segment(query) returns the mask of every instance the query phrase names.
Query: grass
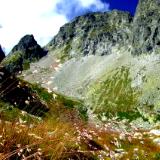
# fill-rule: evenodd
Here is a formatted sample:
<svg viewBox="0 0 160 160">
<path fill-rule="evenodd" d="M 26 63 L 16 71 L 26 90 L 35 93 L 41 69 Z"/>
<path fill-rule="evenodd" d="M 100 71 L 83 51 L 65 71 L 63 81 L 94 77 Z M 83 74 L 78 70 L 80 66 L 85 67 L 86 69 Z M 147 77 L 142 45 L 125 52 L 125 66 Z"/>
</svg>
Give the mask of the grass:
<svg viewBox="0 0 160 160">
<path fill-rule="evenodd" d="M 71 58 L 70 54 L 69 53 L 71 49 L 71 42 L 70 42 L 66 43 L 66 44 L 62 51 L 58 54 L 57 58 L 61 60 L 62 64 L 63 63 Z"/>
<path fill-rule="evenodd" d="M 17 72 L 17 70 L 21 70 L 22 68 L 21 64 L 22 66 L 22 57 L 23 53 L 18 51 L 19 52 L 14 53 L 16 54 L 12 54 L 8 56 L 7 55 L 7 59 L 6 57 L 2 62 L 2 66 L 3 64 L 7 69 L 8 70 L 11 72 Z"/>
<path fill-rule="evenodd" d="M 120 121 L 107 122 L 104 124 L 99 125 L 94 122 L 88 121 L 87 117 L 87 111 L 82 101 L 61 95 L 55 92 L 49 94 L 46 89 L 41 88 L 40 86 L 27 83 L 21 81 L 22 88 L 27 85 L 29 89 L 39 97 L 39 99 L 45 102 L 49 108 L 49 111 L 41 118 L 29 114 L 7 103 L 0 102 L 0 159 L 5 160 L 21 160 L 23 159 L 28 160 L 32 159 L 57 160 L 67 160 L 71 159 L 76 160 L 103 160 L 101 159 L 109 160 L 116 159 L 117 155 L 119 160 L 130 159 L 135 159 L 135 154 L 141 159 L 148 159 L 153 160 L 159 158 L 159 146 L 155 145 L 148 134 L 144 136 L 143 131 L 131 129 L 132 132 L 124 132 L 121 130 L 114 130 L 112 127 Z M 120 68 L 115 74 L 114 72 L 112 79 L 115 80 L 113 84 L 110 79 L 106 79 L 107 86 L 110 90 L 111 97 L 106 96 L 110 101 L 117 102 L 122 102 L 120 101 L 114 101 L 114 94 L 117 93 L 121 99 L 128 93 L 121 93 L 121 88 L 124 88 L 134 94 L 128 84 L 130 84 L 129 71 L 125 68 Z M 142 139 L 134 138 L 134 132 L 142 133 Z M 121 140 L 120 135 L 121 133 L 125 134 L 125 138 Z M 120 117 L 128 117 L 122 112 Z M 122 149 L 124 153 L 119 153 L 118 149 Z M 139 153 L 135 153 L 136 148 L 138 148 Z M 130 117 L 135 117 L 135 115 L 131 113 Z M 118 78 L 122 74 L 122 79 Z M 122 127 L 120 123 L 118 127 Z M 120 87 L 116 84 L 121 84 Z"/>
<path fill-rule="evenodd" d="M 53 106 L 57 106 L 57 105 L 66 107 L 68 109 L 74 110 L 74 109 L 78 111 L 78 113 L 83 120 L 87 120 L 88 119 L 87 112 L 87 108 L 84 106 L 83 101 L 72 98 L 66 96 L 55 92 L 49 93 L 48 92 L 46 89 L 42 88 L 38 85 L 36 84 L 32 84 L 31 87 L 33 92 L 35 92 L 39 97 L 41 99 L 47 103 L 47 104 L 52 107 L 48 107 L 52 110 L 53 108 Z M 56 96 L 55 100 L 53 96 L 54 95 Z M 51 106 L 50 104 L 52 104 L 52 106 Z"/>
<path fill-rule="evenodd" d="M 139 139 L 134 139 L 132 135 L 132 141 L 129 140 L 130 133 L 125 135 L 125 140 L 121 140 L 119 136 L 121 133 L 110 128 L 109 123 L 104 125 L 96 125 L 96 124 L 83 119 L 79 112 L 78 107 L 83 102 L 66 97 L 57 94 L 57 97 L 54 99 L 50 97 L 52 99 L 48 99 L 49 94 L 46 99 L 46 90 L 41 88 L 38 86 L 32 86 L 34 91 L 37 91 L 37 95 L 38 95 L 45 100 L 48 100 L 48 106 L 50 109 L 48 113 L 42 118 L 35 117 L 8 104 L 3 102 L 0 103 L 0 110 L 1 108 L 0 117 L 0 159 L 5 160 L 39 159 L 54 160 L 67 160 L 71 159 L 75 160 L 79 159 L 90 160 L 112 159 L 111 156 L 117 156 L 116 149 L 122 149 L 127 153 L 125 154 L 119 155 L 121 160 L 129 158 L 134 157 L 134 149 L 138 147 L 140 151 L 137 155 L 142 158 L 140 159 L 145 159 L 144 155 L 146 155 L 141 152 L 148 154 L 148 158 L 152 160 L 153 159 L 159 157 L 159 147 L 154 144 L 149 138 L 148 136 L 144 136 L 142 140 L 144 144 L 141 144 Z"/>
<path fill-rule="evenodd" d="M 33 122 L 29 124 L 22 123 L 18 122 L 11 122 L 1 121 L 0 130 L 0 159 L 16 159 L 27 159 L 66 160 L 72 159 L 75 160 L 79 159 L 90 160 L 98 160 L 105 159 L 111 160 L 112 154 L 114 158 L 119 154 L 118 149 L 124 150 L 125 154 L 119 155 L 119 158 L 115 158 L 121 160 L 129 158 L 130 159 L 134 159 L 135 155 L 141 159 L 145 159 L 156 160 L 159 156 L 159 147 L 154 144 L 147 136 L 143 136 L 141 140 L 133 138 L 129 141 L 130 133 L 126 134 L 123 140 L 119 138 L 119 133 L 109 129 L 107 129 L 103 126 L 96 126 L 92 123 L 84 124 L 81 119 L 77 118 L 77 114 L 74 110 L 72 113 L 72 117 L 70 116 L 71 112 L 69 112 L 63 107 L 59 110 L 63 110 L 57 118 L 49 116 L 44 118 L 43 120 L 38 123 Z M 138 152 L 134 150 L 138 147 Z M 143 140 L 143 144 L 139 143 Z"/>
<path fill-rule="evenodd" d="M 30 84 L 31 88 L 32 91 L 36 93 L 39 97 L 39 98 L 48 103 L 53 100 L 53 95 L 49 93 L 48 93 L 46 89 L 42 88 L 37 84 Z"/>
<path fill-rule="evenodd" d="M 137 113 L 136 115 L 136 116 L 140 116 L 136 109 L 136 106 L 138 102 L 138 97 L 140 93 L 138 91 L 131 87 L 131 80 L 129 70 L 127 67 L 123 66 L 119 68 L 118 69 L 111 72 L 96 82 L 92 85 L 88 92 L 88 100 L 91 105 L 90 105 L 91 110 L 100 117 L 101 117 L 103 113 L 104 116 L 115 116 L 119 115 L 120 117 L 118 118 L 129 118 L 130 120 L 134 117 L 132 113 Z"/>
<path fill-rule="evenodd" d="M 77 102 L 75 101 L 72 102 L 70 107 L 65 107 L 71 100 L 64 103 L 64 98 L 60 97 L 54 102 L 50 103 L 50 110 L 43 119 L 40 120 L 38 117 L 32 116 L 27 113 L 15 108 L 8 104 L 1 102 L 1 110 L 4 110 L 0 114 L 0 159 L 5 160 L 19 159 L 23 159 L 28 160 L 28 159 L 65 160 L 73 159 L 74 160 L 80 159 L 89 160 L 98 160 L 105 159 L 112 160 L 111 156 L 117 156 L 116 151 L 118 149 L 122 149 L 127 153 L 123 155 L 119 155 L 121 160 L 134 157 L 135 153 L 134 152 L 135 148 L 139 149 L 137 155 L 140 159 L 144 159 L 157 160 L 159 153 L 159 147 L 154 144 L 148 135 L 143 136 L 141 140 L 133 138 L 133 136 L 129 133 L 125 134 L 125 139 L 120 139 L 120 132 L 112 130 L 109 126 L 109 124 L 101 125 L 97 125 L 88 121 L 84 121 L 79 115 L 77 109 L 73 107 Z M 132 140 L 129 140 L 129 137 L 132 137 Z M 143 140 L 143 144 L 139 143 Z M 145 156 L 147 153 L 147 159 Z"/>
<path fill-rule="evenodd" d="M 0 130 L 0 138 L 2 143 L 0 143 L 0 155 L 2 159 L 14 159 L 21 158 L 25 156 L 27 160 L 30 157 L 37 159 L 34 157 L 45 159 L 64 159 L 71 156 L 78 157 L 80 155 L 85 157 L 89 157 L 89 155 L 84 155 L 87 154 L 82 152 L 77 151 L 79 146 L 77 141 L 77 137 L 78 133 L 76 128 L 76 124 L 80 126 L 83 124 L 75 109 L 72 110 L 63 106 L 64 105 L 60 106 L 57 102 L 57 106 L 54 104 L 52 104 L 52 110 L 43 120 L 36 124 L 33 120 L 29 125 L 25 122 L 20 122 L 15 120 L 14 122 L 10 121 L 1 121 Z M 82 146 L 86 148 L 86 144 Z M 17 115 L 18 117 L 21 115 Z"/>
</svg>

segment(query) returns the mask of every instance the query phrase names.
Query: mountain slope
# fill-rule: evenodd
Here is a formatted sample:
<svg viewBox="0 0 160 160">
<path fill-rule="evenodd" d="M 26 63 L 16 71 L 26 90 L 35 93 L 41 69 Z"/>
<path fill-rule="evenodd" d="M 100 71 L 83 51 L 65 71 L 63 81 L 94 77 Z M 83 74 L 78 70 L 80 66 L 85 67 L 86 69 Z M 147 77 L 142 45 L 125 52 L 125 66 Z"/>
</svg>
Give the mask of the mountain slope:
<svg viewBox="0 0 160 160">
<path fill-rule="evenodd" d="M 27 36 L 23 38 L 18 45 L 14 47 L 13 51 L 2 63 L 0 70 L 0 138 L 0 159 L 45 159 L 64 160 L 74 159 L 99 160 L 103 159 L 108 160 L 140 159 L 149 160 L 160 160 L 160 69 L 159 34 L 159 21 L 158 14 L 160 9 L 159 0 L 140 0 L 138 8 L 135 17 L 132 17 L 127 13 L 119 11 L 113 11 L 109 13 L 93 13 L 82 16 L 63 26 L 59 32 L 47 46 L 43 49 L 39 46 L 32 36 Z M 9 72 L 13 71 L 17 72 L 23 70 L 22 74 L 16 75 Z M 44 50 L 48 50 L 48 54 L 44 56 Z M 28 65 L 25 68 L 26 60 Z"/>
<path fill-rule="evenodd" d="M 127 43 L 127 46 L 130 42 L 131 26 L 132 17 L 127 13 L 115 10 L 109 13 L 91 13 L 84 16 L 78 17 L 70 23 L 67 24 L 62 27 L 57 35 L 53 39 L 46 47 L 49 51 L 49 54 L 38 62 L 31 65 L 31 69 L 24 73 L 25 79 L 34 82 L 42 84 L 41 86 L 52 89 L 61 86 L 61 84 L 56 84 L 57 81 L 61 83 L 65 79 L 64 83 L 72 85 L 65 88 L 63 93 L 71 95 L 65 91 L 73 91 L 74 93 L 72 94 L 73 98 L 75 96 L 74 87 L 76 91 L 79 87 L 83 88 L 83 82 L 92 81 L 94 78 L 94 73 L 100 74 L 106 69 L 98 66 L 106 65 L 105 62 L 105 58 L 100 56 L 113 54 L 114 57 L 119 54 L 119 50 L 128 50 L 128 47 L 123 44 Z M 62 63 L 64 63 L 64 67 L 64 72 L 57 73 L 58 68 L 62 68 Z M 56 82 L 53 81 L 54 77 L 54 74 L 59 75 L 63 78 L 55 79 Z M 77 80 L 75 75 L 71 75 L 72 71 L 69 69 L 73 69 L 73 73 L 77 73 Z M 48 85 L 48 81 L 52 81 L 53 83 Z M 84 71 L 81 70 L 86 70 L 83 75 L 80 74 Z M 92 57 L 92 55 L 95 55 L 99 57 Z M 101 63 L 99 62 L 104 59 L 104 62 Z M 80 58 L 79 62 L 78 63 L 77 58 Z M 99 68 L 96 72 L 95 68 Z M 68 67 L 68 72 L 65 68 Z M 63 73 L 66 74 L 63 77 Z M 86 75 L 90 73 L 92 75 Z M 83 61 L 83 56 L 84 58 L 84 64 Z M 71 80 L 66 78 L 71 78 Z M 93 71 L 91 72 L 92 67 Z"/>
<path fill-rule="evenodd" d="M 31 69 L 23 73 L 24 79 L 31 82 L 35 82 L 41 85 L 51 91 L 56 90 L 61 93 L 74 97 L 82 99 L 91 111 L 92 113 L 96 113 L 100 119 L 109 112 L 114 112 L 114 116 L 119 115 L 119 118 L 126 117 L 132 119 L 132 113 L 139 115 L 138 118 L 152 122 L 159 120 L 159 112 L 160 108 L 159 103 L 159 67 L 158 40 L 159 35 L 158 28 L 158 20 L 155 15 L 157 15 L 159 11 L 159 5 L 157 0 L 152 1 L 146 0 L 144 1 L 140 1 L 135 17 L 133 19 L 128 13 L 117 11 L 113 11 L 109 13 L 94 13 L 79 17 L 62 27 L 59 32 L 46 47 L 49 51 L 49 54 L 38 62 L 31 65 Z M 146 32 L 146 28 L 151 28 L 151 33 Z M 152 49 L 147 49 L 149 45 L 147 44 L 151 44 Z M 126 113 L 130 111 L 130 116 Z M 125 108 L 122 113 L 123 106 Z"/>
</svg>

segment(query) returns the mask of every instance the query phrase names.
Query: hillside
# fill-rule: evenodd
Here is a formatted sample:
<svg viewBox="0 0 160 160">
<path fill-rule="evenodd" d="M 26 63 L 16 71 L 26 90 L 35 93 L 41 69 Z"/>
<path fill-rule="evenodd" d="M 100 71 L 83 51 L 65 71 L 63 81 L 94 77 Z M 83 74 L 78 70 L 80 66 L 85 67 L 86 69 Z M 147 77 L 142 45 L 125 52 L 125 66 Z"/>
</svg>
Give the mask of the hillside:
<svg viewBox="0 0 160 160">
<path fill-rule="evenodd" d="M 59 33 L 43 48 L 38 44 L 32 35 L 25 35 L 1 63 L 0 75 L 1 107 L 0 118 L 4 127 L 0 128 L 1 133 L 5 129 L 3 138 L 10 137 L 6 141 L 8 147 L 3 150 L 4 144 L 0 147 L 0 158 L 5 159 L 7 157 L 11 159 L 27 157 L 33 159 L 53 159 L 58 160 L 62 159 L 107 160 L 122 160 L 133 159 L 156 160 L 160 159 L 160 94 L 160 34 L 159 18 L 160 8 L 160 4 L 159 0 L 140 0 L 134 18 L 127 12 L 115 10 L 110 12 L 98 13 L 89 13 L 83 16 L 76 17 L 75 19 L 61 27 Z M 10 134 L 10 130 L 5 128 L 13 126 L 13 134 Z M 9 142 L 15 135 L 17 141 Z M 19 121 L 19 119 L 24 119 L 25 123 Z M 22 144 L 15 148 L 15 144 Z M 27 133 L 21 136 L 21 132 Z M 28 147 L 32 152 L 28 152 Z M 17 138 L 19 135 L 22 139 Z M 31 123 L 34 127 L 30 127 Z"/>
<path fill-rule="evenodd" d="M 158 33 L 158 28 L 159 28 L 157 16 L 159 12 L 159 6 L 157 1 L 152 2 L 148 0 L 143 6 L 144 2 L 140 1 L 134 18 L 128 13 L 115 10 L 108 13 L 91 13 L 84 16 L 78 17 L 71 22 L 61 27 L 60 31 L 46 47 L 50 53 L 38 62 L 31 65 L 31 69 L 23 73 L 24 79 L 28 81 L 37 83 L 51 91 L 55 89 L 61 93 L 73 97 L 83 99 L 85 103 L 90 109 L 94 108 L 93 112 L 102 114 L 102 110 L 104 115 L 108 113 L 108 108 L 112 108 L 114 113 L 127 115 L 125 114 L 129 111 L 138 113 L 142 119 L 146 119 L 150 122 L 159 120 L 159 77 L 159 61 Z M 120 106 L 124 106 L 124 114 L 119 110 Z M 94 109 L 99 106 L 102 109 Z M 150 27 L 151 33 L 147 32 Z M 153 49 L 146 49 L 150 47 Z M 130 97 L 127 96 L 129 93 Z"/>
</svg>

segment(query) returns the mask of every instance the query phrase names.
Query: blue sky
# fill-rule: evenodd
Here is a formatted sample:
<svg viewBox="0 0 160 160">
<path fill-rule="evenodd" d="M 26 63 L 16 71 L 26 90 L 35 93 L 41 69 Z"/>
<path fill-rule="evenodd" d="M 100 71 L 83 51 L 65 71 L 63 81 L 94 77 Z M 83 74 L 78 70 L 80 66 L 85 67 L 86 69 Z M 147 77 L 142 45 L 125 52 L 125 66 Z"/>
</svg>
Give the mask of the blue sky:
<svg viewBox="0 0 160 160">
<path fill-rule="evenodd" d="M 21 37 L 27 34 L 33 34 L 38 42 L 42 46 L 48 43 L 58 32 L 60 27 L 71 20 L 77 16 L 79 16 L 89 12 L 93 12 L 100 11 L 100 12 L 109 11 L 113 9 L 117 9 L 121 10 L 130 11 L 133 16 L 137 5 L 137 0 L 0 0 L 0 43 L 7 53 L 8 53 L 15 44 L 17 44 Z"/>
<path fill-rule="evenodd" d="M 64 0 L 60 2 L 56 5 L 56 8 L 57 12 L 61 14 L 65 14 L 68 19 L 71 20 L 75 17 L 90 12 L 103 11 L 101 12 L 106 11 L 116 9 L 124 11 L 127 11 L 131 13 L 132 16 L 133 14 L 134 16 L 135 12 L 138 2 L 138 0 L 101 0 L 97 1 L 91 5 L 90 5 L 87 7 L 83 7 L 81 3 L 81 1 L 77 0 L 71 0 L 68 4 L 68 0 Z M 68 8 L 67 10 L 65 9 Z M 85 0 L 87 1 L 89 0 Z"/>
<path fill-rule="evenodd" d="M 133 15 L 134 15 L 138 2 L 138 0 L 100 0 L 104 3 L 109 3 L 110 8 L 109 6 L 109 8 L 110 10 L 115 9 L 126 11 L 128 11 Z"/>
</svg>

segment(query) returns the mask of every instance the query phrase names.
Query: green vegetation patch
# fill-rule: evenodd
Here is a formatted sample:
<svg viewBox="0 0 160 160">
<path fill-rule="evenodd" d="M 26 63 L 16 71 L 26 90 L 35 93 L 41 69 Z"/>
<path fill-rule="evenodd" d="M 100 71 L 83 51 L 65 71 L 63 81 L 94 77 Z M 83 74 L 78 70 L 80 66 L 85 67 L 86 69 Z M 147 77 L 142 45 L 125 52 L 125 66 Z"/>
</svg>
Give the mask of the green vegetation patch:
<svg viewBox="0 0 160 160">
<path fill-rule="evenodd" d="M 39 97 L 41 99 L 44 101 L 49 103 L 50 102 L 53 100 L 53 95 L 49 93 L 48 92 L 47 90 L 41 87 L 37 84 L 31 84 L 31 87 L 32 91 L 36 93 Z"/>
<path fill-rule="evenodd" d="M 90 109 L 96 114 L 100 117 L 105 116 L 117 116 L 129 118 L 129 119 L 133 117 L 134 119 L 133 112 L 135 113 L 137 112 L 136 107 L 138 101 L 139 91 L 131 87 L 131 84 L 132 80 L 130 77 L 129 68 L 123 66 L 119 68 L 113 71 L 112 71 L 99 80 L 94 83 L 89 90 L 87 96 L 88 94 L 88 101 L 90 105 Z M 138 118 L 140 113 L 136 114 L 136 118 L 138 114 Z"/>
<path fill-rule="evenodd" d="M 88 119 L 87 110 L 87 109 L 84 104 L 83 101 L 68 97 L 67 97 L 63 95 L 61 95 L 59 94 L 57 98 L 57 102 L 58 101 L 68 108 L 73 109 L 74 109 L 74 108 L 78 110 L 79 114 L 79 115 L 83 120 L 87 120 Z"/>
<path fill-rule="evenodd" d="M 17 52 L 8 56 L 3 62 L 3 64 L 8 64 L 16 62 L 21 58 L 23 53 L 18 51 Z"/>
<path fill-rule="evenodd" d="M 89 37 L 92 38 L 94 38 L 101 34 L 107 33 L 111 33 L 117 30 L 118 29 L 120 29 L 120 26 L 113 25 L 107 24 L 103 26 L 101 26 L 101 28 L 97 30 L 97 28 L 93 28 L 89 33 Z"/>
<path fill-rule="evenodd" d="M 57 58 L 61 60 L 62 63 L 70 59 L 71 59 L 71 57 L 69 53 L 71 49 L 71 41 L 67 43 L 66 43 L 64 47 L 62 47 L 62 48 L 58 53 L 56 56 Z"/>
<path fill-rule="evenodd" d="M 79 113 L 80 117 L 85 120 L 87 120 L 88 116 L 87 115 L 87 110 L 82 101 L 69 97 L 63 95 L 58 93 L 53 92 L 51 93 L 47 93 L 49 92 L 45 89 L 36 84 L 31 84 L 32 91 L 36 93 L 38 95 L 40 99 L 44 101 L 50 105 L 52 103 L 54 107 L 54 104 L 61 106 L 65 106 L 67 110 L 68 109 L 76 109 Z M 54 100 L 53 94 L 57 96 L 56 97 Z"/>
</svg>

